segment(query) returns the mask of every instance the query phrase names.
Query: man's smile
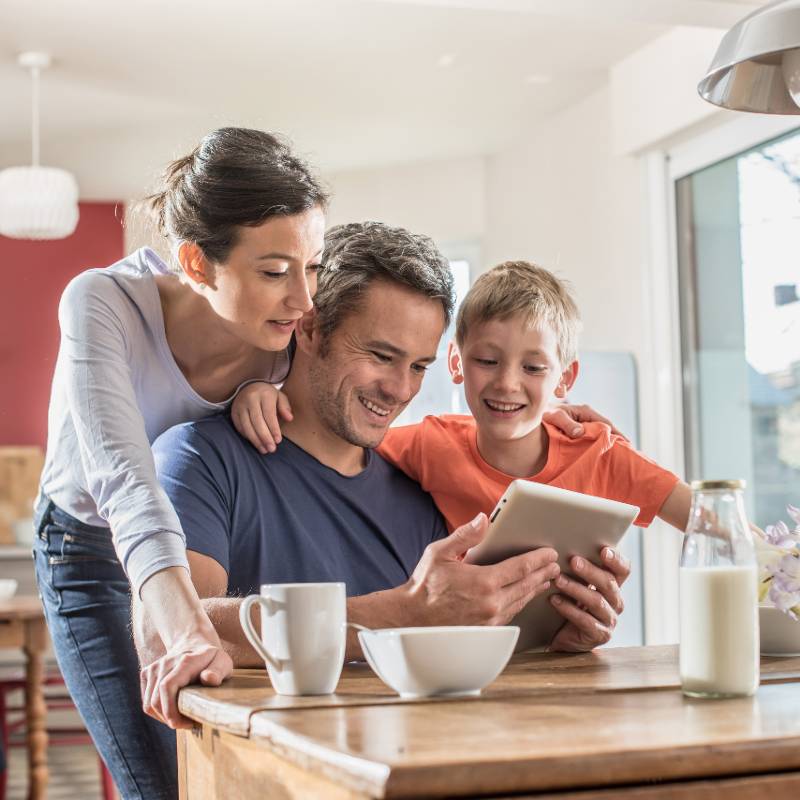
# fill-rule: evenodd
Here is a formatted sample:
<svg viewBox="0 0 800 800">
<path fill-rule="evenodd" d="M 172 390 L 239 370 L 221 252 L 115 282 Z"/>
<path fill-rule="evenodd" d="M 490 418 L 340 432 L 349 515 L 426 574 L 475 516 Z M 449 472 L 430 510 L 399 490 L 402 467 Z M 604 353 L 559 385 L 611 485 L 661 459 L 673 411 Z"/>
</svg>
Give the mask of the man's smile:
<svg viewBox="0 0 800 800">
<path fill-rule="evenodd" d="M 391 412 L 390 410 L 364 397 L 360 396 L 357 398 L 365 408 L 379 417 L 387 417 Z"/>
</svg>

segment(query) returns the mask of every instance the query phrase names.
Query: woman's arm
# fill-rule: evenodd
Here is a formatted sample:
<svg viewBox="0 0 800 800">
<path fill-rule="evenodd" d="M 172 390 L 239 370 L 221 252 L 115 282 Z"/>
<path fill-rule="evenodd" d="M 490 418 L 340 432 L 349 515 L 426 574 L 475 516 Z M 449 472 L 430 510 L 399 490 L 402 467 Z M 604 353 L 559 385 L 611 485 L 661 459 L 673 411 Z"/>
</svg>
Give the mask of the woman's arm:
<svg viewBox="0 0 800 800">
<path fill-rule="evenodd" d="M 168 652 L 158 661 L 159 679 L 167 680 L 158 690 L 167 713 L 160 718 L 175 726 L 182 720 L 171 712 L 177 687 L 197 678 L 215 683 L 226 677 L 232 669 L 189 578 L 184 536 L 173 506 L 158 482 L 143 416 L 136 399 L 130 365 L 129 339 L 140 312 L 109 275 L 88 272 L 74 279 L 65 292 L 59 309 L 62 338 L 56 380 L 62 382 L 77 437 L 79 451 L 56 455 L 65 459 L 80 458 L 86 480 L 85 487 L 95 501 L 99 515 L 109 523 L 117 555 L 154 625 L 149 636 L 162 641 Z"/>
<path fill-rule="evenodd" d="M 80 458 L 86 490 L 95 502 L 98 513 L 109 525 L 118 557 L 136 593 L 150 576 L 165 568 L 179 566 L 188 570 L 184 538 L 179 519 L 158 481 L 144 418 L 133 384 L 131 341 L 139 335 L 140 311 L 110 276 L 88 271 L 73 280 L 64 292 L 59 309 L 61 341 L 55 381 L 63 392 L 76 433 L 78 452 L 56 452 L 55 467 Z M 165 386 L 162 395 L 149 397 L 147 401 L 155 407 L 172 399 L 172 387 Z M 145 346 L 141 358 L 149 357 Z"/>
<path fill-rule="evenodd" d="M 177 694 L 179 689 L 197 680 L 207 685 L 217 686 L 232 673 L 233 665 L 231 658 L 226 652 L 199 598 L 188 572 L 180 568 L 170 568 L 155 574 L 142 586 L 141 601 L 134 596 L 133 608 L 133 629 L 141 666 L 140 677 L 144 711 L 173 728 L 190 728 L 193 722 L 181 715 L 177 706 Z"/>
</svg>

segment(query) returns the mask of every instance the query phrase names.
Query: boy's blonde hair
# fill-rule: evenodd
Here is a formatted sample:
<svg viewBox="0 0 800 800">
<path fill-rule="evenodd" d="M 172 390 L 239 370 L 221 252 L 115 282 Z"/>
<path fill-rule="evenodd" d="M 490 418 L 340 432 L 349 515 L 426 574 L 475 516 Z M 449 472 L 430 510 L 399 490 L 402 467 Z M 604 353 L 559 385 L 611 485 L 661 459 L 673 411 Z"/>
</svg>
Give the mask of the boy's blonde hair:
<svg viewBox="0 0 800 800">
<path fill-rule="evenodd" d="M 457 344 L 462 347 L 470 325 L 497 319 L 505 320 L 518 314 L 524 315 L 530 328 L 546 322 L 555 330 L 558 341 L 558 356 L 562 369 L 576 360 L 578 335 L 581 327 L 579 310 L 570 292 L 568 284 L 544 268 L 525 261 L 507 261 L 480 275 L 467 294 L 458 312 L 455 335 Z"/>
</svg>

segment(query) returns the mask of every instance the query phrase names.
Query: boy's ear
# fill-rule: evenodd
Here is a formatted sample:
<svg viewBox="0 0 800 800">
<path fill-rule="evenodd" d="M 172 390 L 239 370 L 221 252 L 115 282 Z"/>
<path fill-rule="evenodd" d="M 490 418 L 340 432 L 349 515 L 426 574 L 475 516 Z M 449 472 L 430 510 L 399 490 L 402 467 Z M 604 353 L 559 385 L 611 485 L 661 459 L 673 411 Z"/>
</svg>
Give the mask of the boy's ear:
<svg viewBox="0 0 800 800">
<path fill-rule="evenodd" d="M 577 379 L 579 368 L 579 363 L 576 359 L 563 371 L 560 379 L 555 391 L 555 396 L 561 399 L 565 398 Z"/>
<path fill-rule="evenodd" d="M 194 287 L 207 285 L 213 288 L 213 270 L 201 248 L 194 242 L 182 242 L 178 249 L 177 256 L 179 264 L 183 273 Z"/>
<path fill-rule="evenodd" d="M 454 384 L 461 384 L 464 380 L 461 356 L 457 344 L 452 340 L 448 346 L 448 368 L 450 372 L 452 380 Z"/>
<path fill-rule="evenodd" d="M 295 333 L 298 348 L 308 355 L 318 344 L 319 334 L 316 317 L 316 308 L 313 308 L 301 317 L 296 326 Z"/>
</svg>

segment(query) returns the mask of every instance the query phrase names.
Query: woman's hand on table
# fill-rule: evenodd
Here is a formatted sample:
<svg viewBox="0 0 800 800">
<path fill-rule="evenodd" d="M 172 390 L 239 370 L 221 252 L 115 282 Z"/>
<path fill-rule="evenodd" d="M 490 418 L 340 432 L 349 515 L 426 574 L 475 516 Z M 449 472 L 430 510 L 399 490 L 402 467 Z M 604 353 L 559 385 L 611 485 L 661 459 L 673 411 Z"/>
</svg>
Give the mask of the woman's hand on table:
<svg viewBox="0 0 800 800">
<path fill-rule="evenodd" d="M 140 675 L 143 707 L 145 712 L 172 728 L 191 728 L 194 722 L 180 714 L 177 704 L 177 695 L 180 688 L 199 680 L 203 685 L 217 686 L 232 673 L 233 663 L 230 657 L 223 649 L 217 637 L 216 643 L 195 635 L 175 642 L 167 653 L 141 669 Z"/>
<path fill-rule="evenodd" d="M 213 686 L 220 685 L 233 671 L 233 661 L 224 650 L 217 632 L 206 614 L 187 570 L 181 567 L 171 567 L 154 574 L 142 586 L 140 598 L 134 593 L 132 608 L 133 632 L 141 666 L 140 681 L 143 711 L 172 728 L 190 728 L 193 722 L 179 713 L 176 694 L 183 687 L 196 681 Z"/>
<path fill-rule="evenodd" d="M 543 419 L 571 438 L 579 438 L 584 434 L 583 422 L 600 422 L 608 425 L 613 433 L 627 440 L 626 436 L 614 426 L 612 422 L 587 405 L 562 404 L 552 408 L 543 415 Z"/>
<path fill-rule="evenodd" d="M 237 432 L 258 450 L 262 455 L 274 452 L 282 438 L 279 419 L 291 421 L 293 417 L 289 400 L 276 386 L 262 381 L 254 381 L 240 390 L 234 399 L 231 410 L 231 418 Z"/>
<path fill-rule="evenodd" d="M 609 641 L 616 625 L 618 616 L 624 608 L 620 587 L 630 574 L 630 563 L 614 549 L 606 547 L 601 550 L 602 568 L 580 557 L 573 557 L 569 565 L 580 580 L 562 574 L 554 583 L 559 593 L 550 597 L 551 604 L 566 621 L 549 646 L 549 651 L 578 652 L 588 651 Z"/>
</svg>

